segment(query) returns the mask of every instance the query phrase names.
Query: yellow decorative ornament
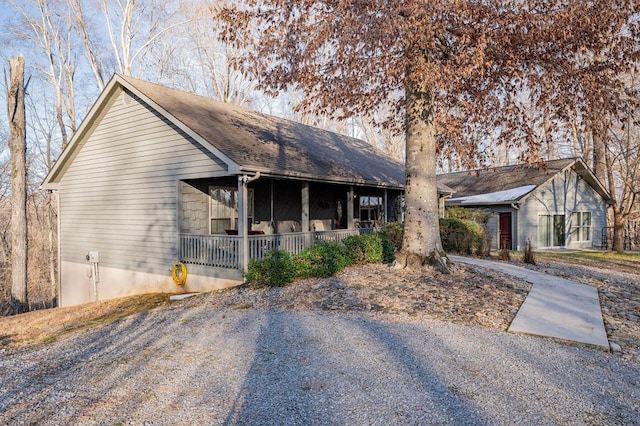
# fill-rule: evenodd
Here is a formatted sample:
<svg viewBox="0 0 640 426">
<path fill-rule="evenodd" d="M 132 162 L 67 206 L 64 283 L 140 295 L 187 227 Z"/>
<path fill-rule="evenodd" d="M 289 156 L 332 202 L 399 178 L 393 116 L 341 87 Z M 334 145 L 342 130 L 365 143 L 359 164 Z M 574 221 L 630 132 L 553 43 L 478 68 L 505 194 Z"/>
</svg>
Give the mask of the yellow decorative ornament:
<svg viewBox="0 0 640 426">
<path fill-rule="evenodd" d="M 184 285 L 186 281 L 187 275 L 187 269 L 185 264 L 178 261 L 174 263 L 171 271 L 172 273 L 172 278 L 175 283 L 180 286 Z"/>
</svg>

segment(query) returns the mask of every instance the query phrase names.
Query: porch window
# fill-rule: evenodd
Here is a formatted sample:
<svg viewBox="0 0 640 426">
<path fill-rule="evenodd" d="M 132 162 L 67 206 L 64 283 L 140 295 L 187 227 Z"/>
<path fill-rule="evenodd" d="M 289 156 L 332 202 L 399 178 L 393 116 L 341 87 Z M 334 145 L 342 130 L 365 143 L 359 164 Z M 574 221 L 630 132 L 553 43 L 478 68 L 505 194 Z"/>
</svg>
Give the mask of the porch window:
<svg viewBox="0 0 640 426">
<path fill-rule="evenodd" d="M 238 231 L 238 203 L 237 188 L 231 187 L 209 186 L 210 204 L 210 234 L 224 234 L 230 231 Z M 248 210 L 249 223 L 251 223 L 253 216 L 253 199 L 254 193 L 253 189 L 249 189 L 247 202 Z"/>
<path fill-rule="evenodd" d="M 540 215 L 538 222 L 538 237 L 539 247 L 560 247 L 565 246 L 565 215 Z"/>
<path fill-rule="evenodd" d="M 572 241 L 591 241 L 591 212 L 574 212 L 572 215 L 572 227 L 571 229 Z"/>
<path fill-rule="evenodd" d="M 383 215 L 383 197 L 379 196 L 359 196 L 359 217 L 361 226 L 367 227 L 371 227 L 379 225 L 382 223 Z"/>
<path fill-rule="evenodd" d="M 237 189 L 213 186 L 209 187 L 210 203 L 210 234 L 224 234 L 226 230 L 237 230 Z"/>
</svg>

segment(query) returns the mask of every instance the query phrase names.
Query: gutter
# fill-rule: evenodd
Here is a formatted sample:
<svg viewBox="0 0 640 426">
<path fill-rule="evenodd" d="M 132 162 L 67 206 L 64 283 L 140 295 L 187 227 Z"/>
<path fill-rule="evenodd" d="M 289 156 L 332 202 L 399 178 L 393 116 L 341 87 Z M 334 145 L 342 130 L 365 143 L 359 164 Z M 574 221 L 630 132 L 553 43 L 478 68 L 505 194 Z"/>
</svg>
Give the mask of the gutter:
<svg viewBox="0 0 640 426">
<path fill-rule="evenodd" d="M 270 172 L 266 170 L 262 170 L 262 177 L 282 178 L 313 181 L 317 182 L 339 184 L 361 186 L 366 186 L 391 189 L 404 190 L 405 188 L 405 184 L 390 184 L 378 181 L 368 181 L 363 179 L 353 178 L 346 178 L 323 176 L 319 176 L 301 173 L 278 173 Z M 243 168 L 239 169 L 241 173 L 258 173 L 261 171 L 254 169 Z"/>
</svg>

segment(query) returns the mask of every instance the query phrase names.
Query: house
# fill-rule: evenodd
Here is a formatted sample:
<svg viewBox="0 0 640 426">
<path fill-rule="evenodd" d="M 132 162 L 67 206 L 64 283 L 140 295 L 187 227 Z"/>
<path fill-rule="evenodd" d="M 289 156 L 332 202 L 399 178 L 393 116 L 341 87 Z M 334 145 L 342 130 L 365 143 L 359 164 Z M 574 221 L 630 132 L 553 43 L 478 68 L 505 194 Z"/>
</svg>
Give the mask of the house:
<svg viewBox="0 0 640 426">
<path fill-rule="evenodd" d="M 607 224 L 607 208 L 611 200 L 610 195 L 581 158 L 568 158 L 548 161 L 546 167 L 540 168 L 523 165 L 500 167 L 492 169 L 438 175 L 438 182 L 446 185 L 455 191 L 454 196 L 446 201 L 447 206 L 484 209 L 489 215 L 488 228 L 492 235 L 493 247 L 523 250 L 528 239 L 534 249 L 553 248 L 599 248 L 602 243 L 602 236 Z"/>
<path fill-rule="evenodd" d="M 241 283 L 249 257 L 260 257 L 271 248 L 281 248 L 295 253 L 319 240 L 334 241 L 401 217 L 400 202 L 405 180 L 405 166 L 363 141 L 233 106 L 133 78 L 115 74 L 103 91 L 41 186 L 57 194 L 59 205 L 59 306 L 64 306 L 146 292 L 190 292 L 209 291 Z"/>
</svg>

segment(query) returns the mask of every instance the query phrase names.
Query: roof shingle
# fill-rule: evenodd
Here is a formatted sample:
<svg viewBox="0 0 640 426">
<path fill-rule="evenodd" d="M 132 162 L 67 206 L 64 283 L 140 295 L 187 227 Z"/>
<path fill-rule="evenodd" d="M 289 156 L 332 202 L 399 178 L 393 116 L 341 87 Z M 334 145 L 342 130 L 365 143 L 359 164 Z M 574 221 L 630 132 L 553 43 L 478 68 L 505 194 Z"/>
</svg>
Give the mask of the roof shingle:
<svg viewBox="0 0 640 426">
<path fill-rule="evenodd" d="M 405 169 L 403 164 L 367 143 L 361 140 L 223 103 L 156 84 L 120 75 L 121 78 L 232 160 L 245 172 L 260 171 L 268 174 L 321 180 L 329 177 L 339 181 L 398 188 L 403 188 L 405 180 Z"/>
</svg>

